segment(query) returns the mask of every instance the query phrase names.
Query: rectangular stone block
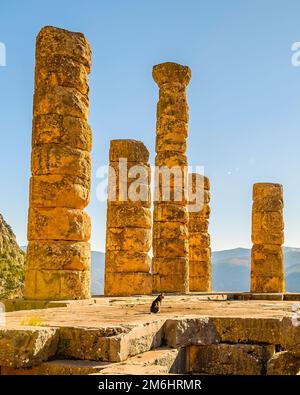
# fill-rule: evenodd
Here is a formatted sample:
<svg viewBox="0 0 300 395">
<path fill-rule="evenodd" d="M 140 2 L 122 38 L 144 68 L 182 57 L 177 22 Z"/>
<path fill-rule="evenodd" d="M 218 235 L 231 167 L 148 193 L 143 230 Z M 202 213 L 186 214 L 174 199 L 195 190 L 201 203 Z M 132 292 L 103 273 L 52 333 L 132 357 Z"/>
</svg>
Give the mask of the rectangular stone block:
<svg viewBox="0 0 300 395">
<path fill-rule="evenodd" d="M 284 226 L 282 212 L 253 212 L 252 217 L 252 230 L 257 232 L 262 231 L 279 231 L 283 230 Z"/>
<path fill-rule="evenodd" d="M 106 251 L 115 251 L 122 250 L 126 251 L 147 252 L 151 249 L 151 232 L 149 229 L 139 228 L 108 228 L 106 235 Z"/>
<path fill-rule="evenodd" d="M 92 131 L 86 120 L 75 117 L 58 115 L 59 114 L 48 114 L 46 115 L 41 115 L 33 117 L 32 142 L 33 147 L 44 144 L 55 144 L 66 145 L 70 147 L 88 151 L 90 151 L 92 146 Z"/>
<path fill-rule="evenodd" d="M 149 153 L 146 147 L 141 141 L 125 139 L 117 139 L 115 140 L 111 140 L 110 144 L 109 157 L 110 162 L 118 162 L 120 158 L 126 158 L 128 162 L 148 163 L 149 157 Z"/>
<path fill-rule="evenodd" d="M 252 231 L 252 242 L 255 244 L 267 244 L 282 245 L 284 242 L 284 234 L 283 230 L 274 231 L 260 230 L 262 231 L 254 230 L 256 231 Z"/>
<path fill-rule="evenodd" d="M 71 58 L 78 62 L 83 63 L 89 72 L 91 64 L 91 48 L 89 43 L 83 33 L 72 32 L 54 27 L 50 26 L 45 26 L 40 32 L 37 37 L 36 52 L 37 60 L 53 56 L 53 54 Z"/>
<path fill-rule="evenodd" d="M 154 257 L 152 259 L 152 271 L 153 275 L 159 273 L 164 276 L 173 275 L 182 275 L 182 273 L 184 273 L 183 275 L 186 280 L 186 274 L 189 270 L 188 261 L 188 259 L 183 257 L 166 257 L 162 258 Z"/>
<path fill-rule="evenodd" d="M 175 238 L 178 240 L 186 240 L 188 236 L 188 230 L 186 225 L 181 223 L 182 222 L 157 222 L 155 227 L 153 230 L 153 239 L 164 239 Z"/>
<path fill-rule="evenodd" d="M 260 375 L 264 374 L 266 363 L 271 356 L 271 351 L 270 347 L 266 346 L 247 344 L 212 344 L 214 345 L 192 346 L 188 347 L 188 372 L 191 373 L 227 375 Z"/>
<path fill-rule="evenodd" d="M 188 122 L 189 118 L 188 113 L 188 107 L 185 99 L 185 95 L 184 94 L 182 98 L 175 98 L 174 96 L 174 102 L 170 102 L 169 100 L 160 100 L 157 105 L 157 117 L 158 119 L 162 117 L 168 116 L 172 116 L 177 117 L 175 118 L 184 122 Z"/>
<path fill-rule="evenodd" d="M 200 219 L 202 220 L 197 219 L 193 219 L 193 216 L 192 218 L 190 213 L 189 215 L 189 221 L 188 226 L 190 234 L 191 233 L 207 233 L 208 231 L 209 223 L 208 219 Z"/>
<path fill-rule="evenodd" d="M 82 209 L 88 205 L 90 197 L 90 180 L 71 175 L 62 175 L 58 174 L 58 175 L 32 176 L 30 180 L 30 203 L 31 207 L 62 207 Z"/>
<path fill-rule="evenodd" d="M 30 241 L 27 247 L 26 258 L 26 262 L 28 270 L 90 270 L 90 261 L 91 255 L 89 243 L 83 242 L 74 242 L 49 240 L 51 241 Z"/>
<path fill-rule="evenodd" d="M 90 297 L 90 271 L 58 270 L 28 270 L 26 273 L 24 294 L 26 299 L 64 300 L 71 299 L 86 299 Z"/>
<path fill-rule="evenodd" d="M 158 194 L 158 198 L 157 200 L 162 203 L 168 203 L 173 204 L 186 205 L 187 201 L 186 197 L 185 196 L 185 191 L 183 187 L 164 187 L 156 189 L 156 193 Z"/>
<path fill-rule="evenodd" d="M 189 223 L 188 222 L 188 213 L 186 207 L 180 205 L 161 203 L 157 203 L 154 208 L 154 221 L 163 222 L 179 222 L 185 224 Z"/>
<path fill-rule="evenodd" d="M 211 292 L 212 288 L 211 283 L 211 277 L 210 275 L 204 276 L 206 277 L 192 276 L 190 274 L 189 281 L 189 291 L 192 292 Z"/>
<path fill-rule="evenodd" d="M 157 153 L 155 160 L 155 166 L 165 166 L 169 168 L 177 167 L 182 169 L 188 165 L 188 163 L 187 158 L 185 154 L 174 151 L 165 151 Z"/>
<path fill-rule="evenodd" d="M 28 235 L 28 240 L 52 240 L 87 241 L 90 239 L 91 227 L 89 216 L 81 210 L 64 208 L 29 208 Z"/>
<path fill-rule="evenodd" d="M 271 197 L 265 197 L 263 198 L 257 198 L 253 203 L 253 211 L 262 212 L 281 212 L 282 214 L 283 206 L 283 202 L 277 198 Z"/>
<path fill-rule="evenodd" d="M 147 252 L 138 252 L 133 250 L 131 251 L 107 251 L 105 259 L 106 263 L 105 271 L 108 272 L 114 272 L 112 273 L 118 272 L 122 273 L 135 272 L 150 273 L 151 260 Z"/>
<path fill-rule="evenodd" d="M 257 199 L 269 197 L 276 198 L 283 201 L 283 188 L 281 184 L 271 183 L 257 183 L 253 185 L 253 198 L 254 202 Z"/>
<path fill-rule="evenodd" d="M 89 111 L 89 100 L 87 96 L 80 93 L 77 89 L 73 88 L 66 87 L 60 86 L 52 86 L 50 87 L 41 87 L 35 90 L 34 97 L 34 116 L 40 115 L 51 114 L 56 114 L 66 116 L 71 116 L 80 118 L 86 120 L 88 119 Z"/>
<path fill-rule="evenodd" d="M 284 277 L 280 276 L 277 277 L 273 276 L 268 276 L 267 274 L 264 276 L 259 276 L 251 274 L 251 292 L 256 293 L 280 293 L 285 292 L 285 286 Z"/>
<path fill-rule="evenodd" d="M 205 248 L 211 247 L 210 246 L 210 237 L 209 233 L 199 232 L 195 233 L 190 233 L 189 238 L 189 245 L 192 246 L 199 246 Z"/>
<path fill-rule="evenodd" d="M 189 246 L 189 259 L 192 261 L 209 261 L 211 256 L 211 249 L 209 248 L 203 248 L 199 246 L 198 246 L 193 245 Z"/>
<path fill-rule="evenodd" d="M 150 273 L 116 273 L 106 272 L 105 279 L 105 295 L 109 296 L 144 295 L 150 295 L 152 292 L 152 279 Z"/>
<path fill-rule="evenodd" d="M 251 270 L 253 275 L 260 276 L 267 276 L 284 277 L 284 265 L 283 250 L 282 246 L 278 245 L 253 245 L 252 249 L 251 258 Z"/>
<path fill-rule="evenodd" d="M 31 167 L 32 175 L 72 175 L 89 180 L 91 175 L 91 159 L 90 154 L 86 151 L 84 151 L 57 144 L 44 144 L 32 149 Z"/>
<path fill-rule="evenodd" d="M 182 153 L 185 153 L 187 146 L 187 139 L 184 135 L 179 133 L 175 134 L 171 132 L 165 132 L 167 133 L 157 135 L 156 140 L 156 152 L 170 151 L 174 151 Z"/>
<path fill-rule="evenodd" d="M 188 208 L 190 221 L 202 221 L 207 219 L 208 220 L 209 219 L 211 210 L 210 211 L 210 206 L 207 204 L 200 203 L 199 205 L 191 204 L 188 205 Z"/>
<path fill-rule="evenodd" d="M 170 274 L 166 276 L 161 274 L 162 273 L 152 275 L 153 283 L 153 291 L 158 293 L 165 292 L 176 293 L 187 293 L 189 290 L 189 283 L 188 270 L 186 273 Z"/>
<path fill-rule="evenodd" d="M 155 257 L 183 257 L 188 255 L 189 247 L 188 240 L 184 240 L 175 238 L 173 239 L 153 239 L 153 253 Z"/>
<path fill-rule="evenodd" d="M 69 57 L 54 54 L 51 56 L 37 59 L 35 71 L 35 88 L 37 89 L 43 86 L 62 86 L 76 89 L 77 90 L 84 95 L 89 95 L 89 87 L 88 72 L 85 66 Z"/>
<path fill-rule="evenodd" d="M 199 276 L 200 277 L 204 277 L 211 276 L 211 262 L 210 260 L 204 261 L 195 261 L 189 260 L 189 273 L 191 278 L 191 276 L 195 277 Z"/>
<path fill-rule="evenodd" d="M 108 202 L 107 215 L 107 228 L 120 228 L 129 227 L 151 229 L 151 209 L 147 208 L 136 206 L 130 204 L 118 205 L 113 205 Z"/>
<path fill-rule="evenodd" d="M 188 123 L 175 118 L 172 116 L 166 115 L 157 119 L 156 128 L 156 130 L 157 136 L 166 135 L 166 136 L 171 135 L 180 135 L 184 138 L 188 138 Z"/>
</svg>

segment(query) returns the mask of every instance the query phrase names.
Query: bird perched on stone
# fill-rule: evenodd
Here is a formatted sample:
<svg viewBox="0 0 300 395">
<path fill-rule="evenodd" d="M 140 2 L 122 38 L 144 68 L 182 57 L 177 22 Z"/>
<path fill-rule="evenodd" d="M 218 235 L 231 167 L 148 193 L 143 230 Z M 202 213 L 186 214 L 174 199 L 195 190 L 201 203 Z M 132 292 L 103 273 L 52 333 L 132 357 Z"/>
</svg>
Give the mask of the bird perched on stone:
<svg viewBox="0 0 300 395">
<path fill-rule="evenodd" d="M 151 313 L 159 313 L 160 311 L 161 303 L 164 297 L 164 295 L 162 292 L 152 303 L 150 310 Z"/>
</svg>

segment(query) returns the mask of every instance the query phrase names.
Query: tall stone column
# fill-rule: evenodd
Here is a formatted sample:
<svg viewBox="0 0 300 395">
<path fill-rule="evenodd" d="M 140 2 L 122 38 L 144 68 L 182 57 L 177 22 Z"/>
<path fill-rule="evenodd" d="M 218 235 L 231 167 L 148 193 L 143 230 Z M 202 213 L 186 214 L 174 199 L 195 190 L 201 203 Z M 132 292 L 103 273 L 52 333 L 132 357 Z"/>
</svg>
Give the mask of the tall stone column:
<svg viewBox="0 0 300 395">
<path fill-rule="evenodd" d="M 192 195 L 189 201 L 189 222 L 188 226 L 189 234 L 189 290 L 197 292 L 211 292 L 211 258 L 210 237 L 208 230 L 210 211 L 209 203 L 210 199 L 210 183 L 208 178 L 202 175 L 195 173 L 191 173 L 189 176 L 189 182 L 191 182 L 191 189 Z"/>
<path fill-rule="evenodd" d="M 251 258 L 251 292 L 258 293 L 277 293 L 284 292 L 285 287 L 284 282 L 284 270 L 283 247 L 284 237 L 283 206 L 283 190 L 282 185 L 270 183 L 258 183 L 253 185 L 252 231 L 252 240 L 253 244 Z"/>
<path fill-rule="evenodd" d="M 186 150 L 188 131 L 188 106 L 186 96 L 186 89 L 191 77 L 191 71 L 188 67 L 168 62 L 153 66 L 153 77 L 159 88 L 159 101 L 157 107 L 156 142 L 156 154 L 155 164 L 156 168 L 155 181 L 155 193 L 153 233 L 153 258 L 152 263 L 153 287 L 155 292 L 171 292 L 186 293 L 189 289 L 188 243 L 188 215 L 185 196 L 180 194 L 183 190 L 182 186 L 186 186 L 187 170 L 187 163 Z M 165 174 L 170 170 L 170 189 L 163 181 Z"/>
<path fill-rule="evenodd" d="M 150 183 L 151 171 L 148 162 L 150 154 L 142 142 L 133 140 L 112 140 L 110 146 L 109 192 L 107 210 L 107 218 L 105 272 L 105 295 L 119 295 L 152 294 L 152 281 L 150 271 L 150 262 L 149 251 L 151 247 L 151 204 Z"/>
<path fill-rule="evenodd" d="M 90 218 L 83 210 L 89 202 L 90 194 L 91 161 L 90 154 L 92 139 L 91 130 L 87 122 L 89 109 L 89 89 L 88 76 L 91 65 L 91 48 L 84 35 L 52 27 L 44 27 L 38 35 L 36 46 L 35 86 L 33 116 L 31 169 L 28 229 L 27 267 L 25 285 L 25 297 L 32 299 L 82 299 L 90 297 Z"/>
</svg>

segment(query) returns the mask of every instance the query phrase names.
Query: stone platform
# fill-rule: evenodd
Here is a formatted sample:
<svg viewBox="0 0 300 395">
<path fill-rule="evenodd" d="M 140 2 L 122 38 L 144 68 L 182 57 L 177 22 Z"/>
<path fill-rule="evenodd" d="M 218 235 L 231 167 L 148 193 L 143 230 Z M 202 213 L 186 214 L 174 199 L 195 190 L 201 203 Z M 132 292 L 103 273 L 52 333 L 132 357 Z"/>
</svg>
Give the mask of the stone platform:
<svg viewBox="0 0 300 395">
<path fill-rule="evenodd" d="M 233 300 L 225 294 L 199 294 L 166 296 L 163 302 L 161 313 L 156 315 L 148 313 L 153 297 L 148 296 L 136 297 L 101 297 L 86 301 L 65 302 L 65 307 L 14 311 L 5 314 L 5 326 L 0 326 L 0 356 L 1 374 L 151 374 L 174 373 L 223 374 L 297 374 L 300 369 L 300 327 L 295 320 L 294 310 L 297 302 L 284 300 Z"/>
</svg>

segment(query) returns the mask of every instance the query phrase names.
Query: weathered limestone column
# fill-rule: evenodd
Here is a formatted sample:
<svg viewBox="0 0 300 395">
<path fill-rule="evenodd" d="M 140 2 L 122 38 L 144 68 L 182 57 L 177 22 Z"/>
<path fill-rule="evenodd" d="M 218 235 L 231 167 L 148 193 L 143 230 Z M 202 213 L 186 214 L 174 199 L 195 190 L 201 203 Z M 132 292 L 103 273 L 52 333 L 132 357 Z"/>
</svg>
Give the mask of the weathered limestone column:
<svg viewBox="0 0 300 395">
<path fill-rule="evenodd" d="M 36 46 L 35 88 L 34 98 L 30 194 L 28 228 L 27 269 L 25 284 L 25 297 L 33 299 L 82 299 L 90 297 L 90 220 L 84 209 L 89 202 L 90 194 L 91 161 L 90 154 L 92 141 L 91 130 L 87 122 L 89 109 L 89 89 L 88 76 L 91 65 L 91 48 L 84 35 L 52 27 L 44 27 L 38 35 Z"/>
<path fill-rule="evenodd" d="M 282 245 L 284 241 L 283 202 L 283 190 L 282 185 L 269 183 L 258 183 L 253 185 L 252 231 L 252 239 L 253 245 L 251 259 L 251 292 L 260 293 L 279 293 L 284 292 L 285 288 L 284 281 L 284 268 L 283 249 Z"/>
<path fill-rule="evenodd" d="M 189 198 L 189 222 L 188 226 L 189 234 L 189 290 L 199 292 L 211 292 L 211 258 L 210 237 L 208 230 L 210 211 L 209 203 L 210 199 L 210 183 L 208 178 L 202 175 L 195 173 L 191 173 L 188 180 L 192 183 L 191 190 L 193 198 Z"/>
<path fill-rule="evenodd" d="M 134 140 L 112 140 L 110 146 L 109 192 L 107 210 L 106 255 L 105 262 L 105 295 L 119 295 L 152 294 L 152 281 L 150 271 L 150 262 L 149 251 L 151 247 L 151 205 L 150 182 L 151 172 L 148 162 L 150 154 L 142 142 Z"/>
<path fill-rule="evenodd" d="M 152 262 L 153 286 L 155 292 L 171 292 L 186 293 L 189 289 L 188 243 L 188 215 L 185 196 L 180 197 L 180 193 L 187 180 L 187 163 L 186 150 L 188 131 L 188 106 L 186 96 L 186 89 L 191 77 L 191 71 L 188 67 L 168 62 L 154 66 L 153 71 L 153 77 L 159 88 L 159 101 L 157 106 L 156 143 L 156 154 L 155 194 L 153 236 L 153 258 Z M 170 170 L 172 174 L 169 188 L 164 184 L 161 169 L 163 173 Z M 170 190 L 170 196 L 167 195 Z"/>
</svg>

